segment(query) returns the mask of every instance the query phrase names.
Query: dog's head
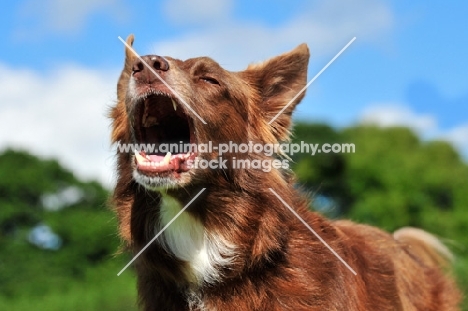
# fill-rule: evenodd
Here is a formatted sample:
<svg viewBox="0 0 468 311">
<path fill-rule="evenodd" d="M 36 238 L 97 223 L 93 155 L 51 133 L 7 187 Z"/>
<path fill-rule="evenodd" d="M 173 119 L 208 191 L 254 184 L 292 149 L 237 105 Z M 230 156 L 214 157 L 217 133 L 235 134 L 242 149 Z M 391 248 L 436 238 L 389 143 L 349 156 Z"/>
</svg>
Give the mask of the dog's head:
<svg viewBox="0 0 468 311">
<path fill-rule="evenodd" d="M 194 58 L 183 61 L 176 59 L 154 55 L 147 55 L 139 58 L 127 47 L 124 67 L 118 83 L 118 102 L 112 111 L 113 124 L 112 141 L 120 145 L 131 144 L 135 146 L 185 146 L 189 144 L 197 144 L 198 150 L 180 150 L 174 154 L 161 149 L 122 155 L 118 166 L 131 166 L 133 178 L 148 189 L 180 187 L 195 182 L 208 174 L 220 174 L 198 168 L 193 164 L 202 159 L 209 161 L 218 158 L 217 146 L 228 143 L 235 144 L 252 142 L 273 144 L 288 140 L 292 111 L 304 96 L 304 92 L 300 93 L 306 84 L 309 53 L 307 46 L 302 44 L 290 52 L 278 56 L 259 64 L 249 66 L 246 70 L 239 72 L 231 72 L 224 69 L 212 59 L 205 57 Z M 233 157 L 248 158 L 249 154 L 239 154 L 230 150 L 224 154 L 229 160 Z M 216 147 L 209 151 L 202 150 L 201 143 Z M 133 45 L 133 35 L 126 38 L 129 46 Z M 232 167 L 227 168 L 222 174 L 228 175 Z"/>
</svg>

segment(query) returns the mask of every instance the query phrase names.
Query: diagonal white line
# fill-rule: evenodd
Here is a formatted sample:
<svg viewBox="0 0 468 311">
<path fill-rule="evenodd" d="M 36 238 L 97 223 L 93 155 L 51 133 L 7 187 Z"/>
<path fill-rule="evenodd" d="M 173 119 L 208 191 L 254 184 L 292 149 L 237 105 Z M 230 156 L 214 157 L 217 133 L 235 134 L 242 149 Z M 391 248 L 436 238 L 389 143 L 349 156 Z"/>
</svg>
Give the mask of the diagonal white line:
<svg viewBox="0 0 468 311">
<path fill-rule="evenodd" d="M 270 124 L 280 116 L 289 105 L 315 81 L 338 57 L 353 43 L 356 38 L 357 37 L 353 37 L 330 61 L 313 77 L 313 79 L 308 82 L 306 86 L 301 89 L 281 110 L 267 123 Z"/>
<path fill-rule="evenodd" d="M 357 274 L 340 256 L 312 229 L 296 212 L 271 188 L 268 189 L 288 208 L 305 226 L 323 243 L 340 261 L 355 275 L 357 275 Z"/>
<path fill-rule="evenodd" d="M 122 273 L 140 256 L 157 238 L 175 221 L 190 205 L 202 192 L 206 190 L 206 188 L 202 188 L 200 192 L 177 213 L 170 222 L 166 225 L 157 233 L 153 239 L 146 244 L 146 246 L 141 249 L 134 257 L 117 275 L 118 277 Z"/>
<path fill-rule="evenodd" d="M 204 121 L 204 119 L 200 117 L 180 95 L 164 80 L 161 77 L 157 72 L 142 59 L 138 53 L 119 36 L 118 37 L 118 38 L 127 48 L 131 50 L 140 61 L 154 74 L 182 103 L 204 124 L 208 124 Z"/>
</svg>

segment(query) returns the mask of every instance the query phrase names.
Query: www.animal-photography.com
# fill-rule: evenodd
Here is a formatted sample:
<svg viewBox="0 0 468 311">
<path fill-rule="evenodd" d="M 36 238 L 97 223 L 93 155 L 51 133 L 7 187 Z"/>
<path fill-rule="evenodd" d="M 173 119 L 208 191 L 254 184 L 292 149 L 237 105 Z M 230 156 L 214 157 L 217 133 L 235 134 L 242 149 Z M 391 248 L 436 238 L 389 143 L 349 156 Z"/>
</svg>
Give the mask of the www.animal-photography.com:
<svg viewBox="0 0 468 311">
<path fill-rule="evenodd" d="M 468 5 L 461 1 L 446 3 L 419 1 L 400 3 L 382 0 L 283 1 L 169 0 L 137 3 L 124 0 L 96 1 L 25 0 L 4 4 L 0 66 L 0 286 L 0 310 L 223 311 L 389 310 L 420 311 L 468 310 L 468 63 L 465 56 L 468 52 Z"/>
</svg>

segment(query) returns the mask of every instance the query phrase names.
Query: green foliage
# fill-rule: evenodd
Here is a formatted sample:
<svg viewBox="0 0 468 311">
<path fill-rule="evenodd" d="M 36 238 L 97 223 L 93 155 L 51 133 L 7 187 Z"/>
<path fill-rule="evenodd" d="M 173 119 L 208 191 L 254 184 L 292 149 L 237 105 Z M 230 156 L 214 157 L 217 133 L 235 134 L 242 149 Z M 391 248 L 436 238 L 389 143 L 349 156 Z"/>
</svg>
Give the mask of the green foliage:
<svg viewBox="0 0 468 311">
<path fill-rule="evenodd" d="M 129 271 L 117 278 L 116 273 L 126 264 L 126 256 L 114 257 L 119 244 L 114 216 L 105 206 L 109 193 L 98 183 L 93 181 L 85 182 L 76 179 L 72 173 L 61 166 L 57 161 L 41 159 L 22 151 L 7 150 L 0 154 L 0 246 L 2 253 L 0 260 L 0 310 L 130 310 L 135 309 L 136 296 L 134 275 Z M 28 236 L 30 229 L 39 224 L 45 224 L 62 238 L 62 247 L 56 251 L 41 249 L 28 242 Z M 65 189 L 72 189 L 77 194 L 70 202 L 59 196 L 53 209 L 48 210 L 44 200 L 44 196 L 56 196 Z"/>
<path fill-rule="evenodd" d="M 316 185 L 320 185 L 320 191 L 332 195 L 340 191 L 339 180 L 342 176 L 343 170 L 343 159 L 338 155 L 319 153 L 312 157 L 309 154 L 300 153 L 293 155 L 293 160 L 305 169 L 297 168 L 296 172 L 299 178 L 303 181 L 310 187 L 314 187 Z M 317 144 L 332 143 L 342 143 L 342 137 L 333 129 L 326 125 L 309 125 L 300 123 L 295 126 L 294 136 L 296 141 L 303 141 L 310 144 L 313 143 Z M 324 179 L 323 176 L 333 176 L 333 179 Z"/>
<path fill-rule="evenodd" d="M 41 294 L 32 294 L 26 291 L 17 295 L 10 297 L 4 295 L 0 295 L 0 310 L 25 311 L 35 310 L 42 311 L 81 311 L 85 310 L 126 311 L 137 310 L 136 301 L 135 280 L 130 270 L 117 277 L 115 272 L 120 270 L 125 263 L 119 260 L 115 263 L 101 265 L 97 267 L 90 267 L 85 277 L 79 280 L 69 277 L 65 277 L 61 280 L 56 280 L 53 287 Z M 32 275 L 29 283 L 35 283 L 35 287 L 40 287 L 42 279 L 37 279 L 36 275 Z"/>
</svg>

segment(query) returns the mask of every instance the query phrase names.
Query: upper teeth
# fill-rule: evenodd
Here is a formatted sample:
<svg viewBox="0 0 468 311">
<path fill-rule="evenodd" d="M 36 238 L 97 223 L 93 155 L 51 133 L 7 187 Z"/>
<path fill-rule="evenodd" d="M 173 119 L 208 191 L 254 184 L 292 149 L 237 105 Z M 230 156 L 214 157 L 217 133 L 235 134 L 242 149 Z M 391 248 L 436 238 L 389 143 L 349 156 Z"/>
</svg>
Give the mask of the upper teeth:
<svg viewBox="0 0 468 311">
<path fill-rule="evenodd" d="M 177 106 L 175 101 L 173 100 L 175 99 L 171 99 L 173 106 L 174 110 L 176 111 L 177 110 Z"/>
<path fill-rule="evenodd" d="M 139 152 L 135 150 L 134 153 L 138 163 L 140 163 L 148 161 L 148 159 L 142 156 Z"/>
</svg>

